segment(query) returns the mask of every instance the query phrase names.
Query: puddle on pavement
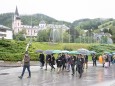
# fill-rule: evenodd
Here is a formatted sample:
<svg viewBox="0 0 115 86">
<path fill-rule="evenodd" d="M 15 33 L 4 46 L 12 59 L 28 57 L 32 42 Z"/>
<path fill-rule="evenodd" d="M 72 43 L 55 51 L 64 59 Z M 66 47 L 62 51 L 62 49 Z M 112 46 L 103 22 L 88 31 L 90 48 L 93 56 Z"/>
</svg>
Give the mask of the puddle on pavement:
<svg viewBox="0 0 115 86">
<path fill-rule="evenodd" d="M 0 75 L 8 75 L 10 73 L 0 73 Z"/>
</svg>

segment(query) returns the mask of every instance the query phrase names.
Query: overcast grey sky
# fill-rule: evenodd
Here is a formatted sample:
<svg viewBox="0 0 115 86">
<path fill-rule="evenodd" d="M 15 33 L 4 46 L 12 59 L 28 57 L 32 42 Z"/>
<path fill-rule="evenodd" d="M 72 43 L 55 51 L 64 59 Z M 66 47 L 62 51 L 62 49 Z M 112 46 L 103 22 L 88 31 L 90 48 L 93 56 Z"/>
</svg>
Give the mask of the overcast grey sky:
<svg viewBox="0 0 115 86">
<path fill-rule="evenodd" d="M 23 15 L 24 14 L 28 14 L 28 15 L 37 13 L 41 13 L 49 16 L 54 18 L 58 20 L 62 20 L 70 22 L 74 22 L 72 21 L 85 18 L 115 18 L 115 0 L 0 0 L 0 14 L 2 13 L 13 12 L 15 11 L 16 5 L 17 5 L 19 12 L 19 14 Z"/>
</svg>

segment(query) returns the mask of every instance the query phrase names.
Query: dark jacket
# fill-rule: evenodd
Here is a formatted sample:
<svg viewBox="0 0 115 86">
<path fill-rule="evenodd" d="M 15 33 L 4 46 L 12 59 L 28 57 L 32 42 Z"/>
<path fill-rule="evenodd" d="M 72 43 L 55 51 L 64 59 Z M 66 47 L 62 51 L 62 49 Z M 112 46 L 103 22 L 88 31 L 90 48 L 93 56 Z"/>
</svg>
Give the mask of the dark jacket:
<svg viewBox="0 0 115 86">
<path fill-rule="evenodd" d="M 94 54 L 92 57 L 93 62 L 94 61 L 98 60 L 97 59 L 97 58 Z"/>
<path fill-rule="evenodd" d="M 66 61 L 65 55 L 63 55 L 61 56 L 62 62 L 63 65 L 64 63 L 65 65 Z"/>
<path fill-rule="evenodd" d="M 59 57 L 56 59 L 57 67 L 61 67 L 62 65 L 62 59 L 63 58 Z"/>
<path fill-rule="evenodd" d="M 69 59 L 71 59 L 71 65 L 75 65 L 76 59 L 76 58 L 77 57 L 73 56 Z"/>
<path fill-rule="evenodd" d="M 51 56 L 51 60 L 50 61 L 52 65 L 55 65 L 55 57 L 53 56 Z"/>
<path fill-rule="evenodd" d="M 44 62 L 45 57 L 44 54 L 40 54 L 39 57 L 40 62 Z"/>
<path fill-rule="evenodd" d="M 84 62 L 84 59 L 82 58 L 77 58 L 77 66 L 78 66 L 82 67 Z"/>
<path fill-rule="evenodd" d="M 85 55 L 84 57 L 85 63 L 88 62 L 88 55 Z"/>
</svg>

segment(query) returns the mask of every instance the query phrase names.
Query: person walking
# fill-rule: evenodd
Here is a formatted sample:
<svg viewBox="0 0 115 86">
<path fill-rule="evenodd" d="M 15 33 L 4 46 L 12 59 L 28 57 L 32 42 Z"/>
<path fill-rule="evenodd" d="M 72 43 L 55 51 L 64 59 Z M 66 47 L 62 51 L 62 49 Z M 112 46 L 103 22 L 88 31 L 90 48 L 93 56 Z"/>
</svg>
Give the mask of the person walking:
<svg viewBox="0 0 115 86">
<path fill-rule="evenodd" d="M 88 55 L 84 55 L 84 68 L 86 68 L 87 70 L 88 66 Z"/>
<path fill-rule="evenodd" d="M 112 59 L 112 64 L 114 64 L 115 62 L 115 55 L 113 55 L 112 57 L 113 61 Z"/>
<path fill-rule="evenodd" d="M 51 71 L 54 69 L 55 71 L 55 66 L 54 68 L 55 63 L 55 56 L 54 58 L 53 54 L 51 54 L 51 58 L 49 58 L 49 64 L 51 67 Z"/>
<path fill-rule="evenodd" d="M 108 61 L 109 63 L 109 67 L 110 67 L 112 59 L 112 56 L 109 54 L 107 54 Z"/>
<path fill-rule="evenodd" d="M 26 51 L 23 59 L 23 70 L 21 76 L 18 77 L 21 79 L 22 79 L 26 69 L 27 68 L 29 75 L 27 78 L 31 78 L 30 63 L 30 57 L 28 53 L 28 51 Z"/>
<path fill-rule="evenodd" d="M 47 70 L 47 66 L 49 62 L 49 59 L 51 59 L 51 55 L 49 54 L 47 54 L 46 57 L 45 62 L 45 66 L 46 66 L 45 70 Z"/>
<path fill-rule="evenodd" d="M 61 70 L 62 62 L 61 54 L 58 54 L 58 56 L 56 60 L 57 66 L 57 73 L 59 74 Z"/>
<path fill-rule="evenodd" d="M 76 60 L 76 56 L 71 56 L 70 61 L 71 59 L 70 65 L 71 63 L 72 74 L 74 77 L 75 72 L 75 68 L 74 70 Z"/>
<path fill-rule="evenodd" d="M 92 55 L 93 66 L 97 66 L 96 62 L 97 58 L 95 54 Z"/>
<path fill-rule="evenodd" d="M 66 58 L 64 53 L 63 52 L 61 57 L 62 61 L 62 70 L 63 72 L 65 68 L 66 70 Z"/>
<path fill-rule="evenodd" d="M 45 58 L 45 57 L 43 53 L 42 52 L 39 56 L 40 66 L 42 70 L 45 62 L 45 60 L 44 62 Z"/>
<path fill-rule="evenodd" d="M 107 57 L 105 53 L 102 55 L 102 60 L 103 68 L 105 65 L 105 60 Z"/>
<path fill-rule="evenodd" d="M 66 68 L 68 72 L 70 71 L 71 61 L 71 56 L 68 54 L 66 54 Z"/>
<path fill-rule="evenodd" d="M 109 59 L 108 54 L 104 54 L 106 55 L 105 59 L 105 63 L 104 67 L 107 68 L 109 67 Z"/>
<path fill-rule="evenodd" d="M 77 59 L 77 69 L 79 74 L 79 78 L 83 77 L 82 76 L 83 70 L 84 59 L 81 54 L 80 54 Z"/>
</svg>

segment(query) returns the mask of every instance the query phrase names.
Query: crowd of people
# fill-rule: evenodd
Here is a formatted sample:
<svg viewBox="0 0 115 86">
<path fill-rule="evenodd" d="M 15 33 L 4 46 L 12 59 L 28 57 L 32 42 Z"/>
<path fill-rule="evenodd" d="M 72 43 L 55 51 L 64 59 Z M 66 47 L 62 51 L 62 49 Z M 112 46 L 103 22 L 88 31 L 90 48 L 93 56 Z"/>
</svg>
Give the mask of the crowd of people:
<svg viewBox="0 0 115 86">
<path fill-rule="evenodd" d="M 57 73 L 59 74 L 61 72 L 68 71 L 68 73 L 71 69 L 72 71 L 72 75 L 75 75 L 75 71 L 78 71 L 79 75 L 79 78 L 81 78 L 83 71 L 84 68 L 86 68 L 87 70 L 88 66 L 88 55 L 84 55 L 80 54 L 76 55 L 71 55 L 63 53 L 59 53 L 56 59 L 55 60 L 54 54 L 47 54 L 45 59 L 45 56 L 42 52 L 39 56 L 40 66 L 42 70 L 43 67 L 45 62 L 45 65 L 46 69 L 44 70 L 47 70 L 47 65 L 49 64 L 51 68 L 51 72 L 53 70 L 55 70 L 54 64 L 55 65 L 56 63 L 57 67 Z"/>
<path fill-rule="evenodd" d="M 104 65 L 102 66 L 106 68 L 110 67 L 111 63 L 114 64 L 115 62 L 115 55 L 107 54 L 109 53 L 104 53 L 103 55 L 99 57 L 100 60 L 99 61 Z"/>
<path fill-rule="evenodd" d="M 87 69 L 88 67 L 88 55 L 79 54 L 75 55 L 68 54 L 66 53 L 67 54 L 63 53 L 59 53 L 56 59 L 54 56 L 54 54 L 47 54 L 46 56 L 42 53 L 40 53 L 39 56 L 40 66 L 42 70 L 45 65 L 45 70 L 47 70 L 47 66 L 50 65 L 51 69 L 51 71 L 57 69 L 57 74 L 59 74 L 61 72 L 68 71 L 66 72 L 72 71 L 72 75 L 74 76 L 76 72 L 77 73 L 78 71 L 79 75 L 79 78 L 83 77 L 82 76 L 82 74 L 85 68 Z M 111 62 L 114 64 L 115 62 L 115 55 L 111 56 L 108 54 L 104 53 L 103 55 L 99 57 L 99 62 L 101 62 L 104 68 L 105 66 L 106 68 L 110 66 Z M 31 76 L 30 65 L 30 58 L 28 52 L 29 51 L 26 51 L 24 57 L 23 61 L 24 63 L 22 72 L 21 76 L 18 77 L 22 79 L 25 71 L 27 67 L 27 69 L 29 74 L 28 78 L 32 77 Z M 92 56 L 93 66 L 97 66 L 97 57 L 95 53 L 93 53 Z M 56 69 L 54 65 L 55 65 L 55 63 L 57 67 Z"/>
</svg>

